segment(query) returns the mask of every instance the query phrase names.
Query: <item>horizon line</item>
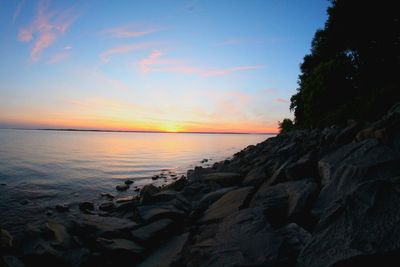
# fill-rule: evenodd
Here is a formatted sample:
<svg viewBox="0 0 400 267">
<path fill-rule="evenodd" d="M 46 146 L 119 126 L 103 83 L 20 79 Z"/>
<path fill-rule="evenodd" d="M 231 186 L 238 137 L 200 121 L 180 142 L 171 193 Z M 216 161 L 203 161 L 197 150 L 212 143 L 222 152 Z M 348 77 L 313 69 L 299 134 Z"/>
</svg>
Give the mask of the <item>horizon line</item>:
<svg viewBox="0 0 400 267">
<path fill-rule="evenodd" d="M 171 132 L 167 131 L 147 130 L 119 130 L 97 129 L 88 129 L 66 128 L 24 128 L 6 127 L 4 128 L 0 127 L 0 129 L 23 130 L 31 130 L 54 131 L 69 131 L 74 132 L 72 131 L 89 132 L 108 132 L 135 133 L 166 133 L 171 134 L 175 133 L 188 134 L 248 134 L 273 135 L 277 135 L 278 133 L 267 132 L 263 133 L 241 132 L 223 132 L 211 131 L 207 132 L 197 131 L 183 131 Z"/>
</svg>

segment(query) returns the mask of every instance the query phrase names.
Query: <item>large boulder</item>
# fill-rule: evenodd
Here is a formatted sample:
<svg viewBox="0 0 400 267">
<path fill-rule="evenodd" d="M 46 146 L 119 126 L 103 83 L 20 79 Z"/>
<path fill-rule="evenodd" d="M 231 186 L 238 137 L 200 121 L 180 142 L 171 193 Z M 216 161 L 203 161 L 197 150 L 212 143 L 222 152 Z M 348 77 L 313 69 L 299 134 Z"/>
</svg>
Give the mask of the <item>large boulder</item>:
<svg viewBox="0 0 400 267">
<path fill-rule="evenodd" d="M 215 236 L 192 245 L 185 256 L 186 266 L 281 266 L 289 266 L 294 263 L 299 252 L 310 237 L 309 233 L 300 227 L 294 224 L 290 224 L 276 230 L 266 221 L 261 208 L 251 208 L 234 212 L 223 219 L 216 232 Z"/>
<path fill-rule="evenodd" d="M 171 229 L 172 231 L 174 226 L 176 222 L 170 219 L 162 219 L 157 221 L 156 221 L 147 225 L 145 225 L 134 230 L 131 233 L 134 239 L 138 242 L 146 246 L 150 246 L 161 241 L 162 240 L 171 233 Z"/>
<path fill-rule="evenodd" d="M 179 209 L 172 205 L 147 205 L 143 206 L 139 206 L 136 211 L 138 217 L 143 221 L 147 223 L 162 219 L 170 219 L 178 222 L 179 221 L 183 221 L 186 216 L 186 212 L 180 209 Z"/>
<path fill-rule="evenodd" d="M 231 186 L 239 184 L 243 178 L 242 174 L 230 172 L 216 172 L 214 173 L 206 174 L 202 176 L 202 180 L 206 182 L 214 182 L 222 186 Z"/>
<path fill-rule="evenodd" d="M 400 175 L 400 153 L 392 148 L 374 139 L 367 139 L 361 142 L 348 144 L 322 158 L 319 162 L 319 170 L 321 178 L 322 188 L 313 211 L 318 218 L 326 208 L 332 203 L 341 198 L 349 192 L 352 192 L 360 184 L 369 180 L 378 180 L 393 176 Z"/>
<path fill-rule="evenodd" d="M 400 179 L 397 177 L 384 180 L 369 181 L 361 184 L 356 187 L 340 201 L 335 202 L 324 212 L 311 240 L 302 251 L 298 259 L 298 267 L 369 266 L 398 266 L 400 262 Z"/>
<path fill-rule="evenodd" d="M 313 223 L 309 213 L 316 197 L 318 193 L 318 186 L 313 180 L 307 179 L 283 183 L 271 186 L 266 183 L 260 187 L 253 197 L 250 203 L 250 207 L 262 207 L 268 221 L 274 226 L 280 226 L 285 224 L 288 222 L 295 222 L 307 228 L 312 227 Z"/>
<path fill-rule="evenodd" d="M 224 195 L 210 206 L 205 212 L 203 216 L 201 217 L 200 222 L 204 223 L 205 222 L 220 220 L 229 215 L 239 210 L 243 205 L 248 196 L 253 189 L 253 187 L 245 187 L 234 190 L 229 192 Z"/>
<path fill-rule="evenodd" d="M 142 204 L 146 204 L 151 203 L 152 199 L 152 196 L 157 193 L 160 192 L 160 189 L 157 187 L 151 184 L 147 185 L 146 185 L 141 189 L 140 194 L 140 200 Z"/>
</svg>

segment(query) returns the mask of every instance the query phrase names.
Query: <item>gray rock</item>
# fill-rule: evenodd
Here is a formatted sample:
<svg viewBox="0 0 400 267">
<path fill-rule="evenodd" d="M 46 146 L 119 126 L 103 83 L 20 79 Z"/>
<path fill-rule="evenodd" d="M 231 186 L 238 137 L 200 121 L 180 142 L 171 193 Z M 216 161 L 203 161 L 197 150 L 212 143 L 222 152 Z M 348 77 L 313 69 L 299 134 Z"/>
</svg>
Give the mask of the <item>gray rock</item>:
<svg viewBox="0 0 400 267">
<path fill-rule="evenodd" d="M 183 266 L 176 263 L 179 262 L 179 255 L 183 249 L 185 244 L 187 241 L 189 234 L 185 233 L 178 236 L 173 237 L 165 243 L 142 262 L 137 267 L 162 267 L 179 266 Z"/>
<path fill-rule="evenodd" d="M 106 203 L 101 203 L 99 206 L 99 210 L 104 211 L 111 211 L 115 208 L 115 204 L 112 202 L 104 202 Z"/>
<path fill-rule="evenodd" d="M 180 191 L 187 185 L 188 181 L 185 177 L 185 176 L 182 175 L 182 177 L 172 183 L 165 186 L 164 189 L 169 190 Z"/>
<path fill-rule="evenodd" d="M 238 173 L 224 172 L 215 172 L 217 173 L 212 173 L 206 174 L 200 178 L 203 179 L 201 180 L 208 182 L 215 182 L 220 185 L 223 186 L 231 186 L 239 184 L 243 178 L 243 176 Z"/>
<path fill-rule="evenodd" d="M 134 181 L 129 179 L 124 182 L 126 185 L 130 185 L 134 183 Z"/>
<path fill-rule="evenodd" d="M 152 194 L 153 195 L 157 193 L 160 192 L 160 189 L 151 184 L 145 186 L 141 189 L 140 194 L 141 203 L 146 204 L 151 203 L 152 198 Z"/>
<path fill-rule="evenodd" d="M 316 183 L 308 179 L 303 180 L 281 183 L 273 186 L 269 186 L 268 183 L 264 183 L 255 194 L 252 199 L 249 206 L 254 207 L 261 206 L 268 220 L 272 225 L 277 226 L 283 225 L 289 222 L 295 222 L 307 228 L 312 226 L 313 222 L 309 213 L 318 193 L 318 187 Z"/>
<path fill-rule="evenodd" d="M 57 204 L 55 207 L 55 208 L 57 211 L 63 213 L 61 212 L 65 212 L 69 211 L 69 206 L 68 206 L 64 204 Z"/>
<path fill-rule="evenodd" d="M 400 222 L 400 209 L 398 208 L 400 204 L 400 182 L 399 178 L 393 178 L 382 181 L 382 180 L 369 181 L 359 185 L 350 193 L 340 201 L 335 202 L 323 214 L 311 240 L 302 251 L 298 259 L 298 267 L 304 267 L 363 266 L 397 266 L 400 261 L 400 230 L 399 226 Z"/>
<path fill-rule="evenodd" d="M 218 200 L 211 205 L 205 212 L 200 221 L 200 222 L 204 223 L 209 221 L 220 220 L 229 215 L 239 210 L 250 193 L 253 189 L 253 187 L 244 187 L 228 192 Z"/>
<path fill-rule="evenodd" d="M 171 232 L 172 228 L 175 223 L 173 220 L 169 219 L 163 219 L 156 221 L 147 225 L 140 227 L 132 231 L 131 233 L 134 239 L 138 242 L 147 246 L 153 245 L 156 243 L 158 243 L 167 237 Z"/>
<path fill-rule="evenodd" d="M 50 231 L 54 239 L 53 245 L 55 245 L 58 247 L 64 248 L 69 248 L 71 244 L 71 238 L 68 232 L 66 227 L 64 225 L 53 220 L 49 220 L 46 224 L 47 229 Z"/>
<path fill-rule="evenodd" d="M 9 232 L 5 230 L 0 228 L 0 249 L 4 250 L 9 249 L 13 246 L 13 238 L 9 233 Z"/>
<path fill-rule="evenodd" d="M 125 190 L 129 189 L 130 186 L 127 184 L 120 184 L 122 185 L 117 185 L 116 188 L 117 191 L 127 191 Z"/>
<path fill-rule="evenodd" d="M 72 229 L 75 234 L 80 237 L 91 240 L 97 237 L 114 238 L 123 237 L 136 227 L 137 227 L 137 223 L 135 223 L 131 220 L 113 217 L 103 217 L 95 215 L 83 215 L 78 217 L 71 217 L 70 220 L 72 225 Z"/>
<path fill-rule="evenodd" d="M 135 196 L 128 196 L 126 197 L 118 198 L 114 201 L 117 203 L 124 203 L 133 201 L 135 198 Z"/>
<path fill-rule="evenodd" d="M 245 186 L 257 186 L 264 182 L 267 177 L 266 171 L 264 166 L 260 166 L 253 169 L 248 173 L 244 179 L 242 184 Z"/>
<path fill-rule="evenodd" d="M 114 239 L 97 238 L 96 242 L 98 247 L 101 252 L 101 263 L 95 265 L 106 266 L 122 266 L 120 265 L 126 266 L 127 263 L 133 263 L 138 262 L 144 252 L 144 248 L 134 242 L 135 241 L 120 238 Z"/>
<path fill-rule="evenodd" d="M 171 219 L 175 221 L 179 221 L 183 220 L 186 216 L 186 214 L 184 211 L 180 210 L 175 207 L 171 205 L 147 205 L 143 206 L 139 206 L 136 211 L 141 220 L 145 221 L 146 222 L 151 222 L 156 220 L 165 219 L 163 218 Z"/>
<path fill-rule="evenodd" d="M 111 200 L 112 200 L 116 197 L 115 196 L 109 193 L 101 193 L 101 195 L 100 193 L 101 197 L 105 197 Z"/>
<path fill-rule="evenodd" d="M 186 266 L 281 266 L 292 266 L 296 259 L 296 256 L 310 237 L 309 233 L 300 227 L 294 224 L 287 225 L 275 231 L 266 221 L 260 208 L 252 208 L 234 212 L 223 219 L 214 238 L 204 240 L 202 242 L 193 244 L 185 258 L 187 261 Z"/>
</svg>

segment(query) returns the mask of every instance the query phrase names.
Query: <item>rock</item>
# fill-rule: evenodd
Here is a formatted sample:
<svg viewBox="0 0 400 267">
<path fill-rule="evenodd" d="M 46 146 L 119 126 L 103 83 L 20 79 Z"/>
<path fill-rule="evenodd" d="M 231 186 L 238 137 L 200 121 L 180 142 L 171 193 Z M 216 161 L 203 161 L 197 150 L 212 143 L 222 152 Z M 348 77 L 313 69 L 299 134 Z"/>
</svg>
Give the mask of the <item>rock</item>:
<svg viewBox="0 0 400 267">
<path fill-rule="evenodd" d="M 9 232 L 5 230 L 0 228 L 0 249 L 2 250 L 6 250 L 12 248 L 13 244 L 13 238 L 9 233 Z"/>
<path fill-rule="evenodd" d="M 115 208 L 115 204 L 112 202 L 104 202 L 106 203 L 101 203 L 99 206 L 99 210 L 104 211 L 111 211 Z"/>
<path fill-rule="evenodd" d="M 298 266 L 316 267 L 351 266 L 397 266 L 400 261 L 400 230 L 399 226 L 400 220 L 400 179 L 397 177 L 380 180 L 368 181 L 360 184 L 356 187 L 345 197 L 331 205 L 322 215 L 319 223 L 310 241 L 301 252 L 298 261 Z"/>
<path fill-rule="evenodd" d="M 202 223 L 210 221 L 220 220 L 228 215 L 233 213 L 239 210 L 242 206 L 248 196 L 253 189 L 253 187 L 244 187 L 229 192 L 224 195 L 210 206 L 205 212 L 203 216 L 200 220 Z"/>
<path fill-rule="evenodd" d="M 130 185 L 134 183 L 134 181 L 129 179 L 124 182 L 126 185 Z"/>
<path fill-rule="evenodd" d="M 183 249 L 186 242 L 189 236 L 189 233 L 185 233 L 178 236 L 173 237 L 165 243 L 142 262 L 137 267 L 161 267 L 180 266 L 184 266 L 179 264 L 179 255 Z"/>
<path fill-rule="evenodd" d="M 122 264 L 126 265 L 127 262 L 133 263 L 139 260 L 141 255 L 144 251 L 144 248 L 137 244 L 133 241 L 125 239 L 113 239 L 97 238 L 97 242 L 98 246 L 102 253 L 102 265 L 109 266 L 115 266 L 115 264 L 121 265 Z"/>
<path fill-rule="evenodd" d="M 25 199 L 23 200 L 21 200 L 20 203 L 21 205 L 25 205 L 29 204 L 29 201 Z"/>
<path fill-rule="evenodd" d="M 22 261 L 18 258 L 14 256 L 8 255 L 2 257 L 5 265 L 4 267 L 23 267 L 25 266 Z M 0 267 L 1 265 L 2 267 L 1 263 L 0 261 Z"/>
<path fill-rule="evenodd" d="M 295 180 L 299 180 L 307 178 L 314 178 L 318 177 L 318 164 L 317 159 L 315 153 L 308 153 L 295 162 L 288 165 L 285 169 L 285 174 L 288 180 L 294 181 Z"/>
<path fill-rule="evenodd" d="M 266 171 L 264 166 L 260 166 L 253 169 L 248 173 L 244 179 L 242 184 L 245 186 L 257 186 L 263 182 L 266 178 Z"/>
<path fill-rule="evenodd" d="M 221 172 L 217 172 L 215 173 L 205 174 L 202 178 L 203 181 L 210 182 L 210 181 L 215 182 L 220 185 L 223 186 L 231 186 L 236 185 L 240 183 L 243 177 L 238 173 Z"/>
<path fill-rule="evenodd" d="M 141 203 L 145 204 L 150 203 L 152 199 L 152 195 L 156 194 L 156 193 L 160 192 L 160 189 L 151 184 L 147 185 L 146 185 L 141 189 L 140 194 Z"/>
<path fill-rule="evenodd" d="M 187 185 L 188 181 L 185 177 L 186 176 L 182 175 L 181 178 L 168 185 L 165 186 L 165 189 L 168 190 L 180 191 Z"/>
<path fill-rule="evenodd" d="M 147 225 L 140 227 L 132 231 L 131 233 L 134 239 L 141 244 L 145 245 L 146 246 L 155 245 L 153 244 L 158 243 L 163 240 L 169 235 L 171 234 L 172 227 L 173 227 L 175 223 L 173 220 L 169 219 L 162 219 L 157 221 L 156 221 Z"/>
<path fill-rule="evenodd" d="M 155 202 L 164 202 L 169 201 L 173 199 L 177 198 L 178 194 L 176 191 L 166 190 L 164 190 L 162 191 L 149 196 L 148 198 L 148 202 L 154 203 Z"/>
<path fill-rule="evenodd" d="M 58 247 L 64 248 L 68 248 L 71 244 L 71 240 L 70 235 L 69 235 L 65 226 L 53 220 L 49 220 L 46 225 L 47 228 L 51 233 L 56 243 L 54 244 Z"/>
<path fill-rule="evenodd" d="M 90 202 L 83 202 L 79 203 L 79 209 L 82 211 L 93 211 L 94 209 L 94 203 Z"/>
<path fill-rule="evenodd" d="M 0 183 L 0 186 L 6 186 L 8 184 L 4 183 Z"/>
<path fill-rule="evenodd" d="M 160 175 L 154 175 L 153 177 L 152 175 L 152 180 L 156 180 L 160 178 Z"/>
<path fill-rule="evenodd" d="M 367 139 L 358 143 L 353 143 L 343 146 L 339 149 L 327 155 L 319 161 L 319 171 L 322 179 L 321 182 L 323 186 L 312 212 L 318 217 L 322 214 L 325 209 L 329 207 L 332 203 L 341 198 L 349 192 L 351 192 L 361 183 L 371 180 L 377 180 L 389 177 L 400 175 L 400 170 L 398 167 L 400 163 L 400 152 L 386 145 L 380 143 L 374 139 Z"/>
<path fill-rule="evenodd" d="M 137 227 L 137 223 L 127 219 L 118 218 L 114 217 L 103 217 L 95 215 L 82 215 L 78 217 L 74 217 L 70 218 L 72 226 L 73 233 L 82 238 L 89 241 L 98 238 L 96 237 L 113 238 L 126 237 L 127 234 L 136 227 Z"/>
<path fill-rule="evenodd" d="M 24 262 L 29 263 L 28 267 L 29 266 L 68 266 L 60 251 L 56 250 L 47 242 L 41 239 L 34 239 L 36 240 L 31 240 L 23 243 L 23 249 L 22 247 L 24 253 L 23 258 Z"/>
<path fill-rule="evenodd" d="M 184 211 L 180 210 L 175 207 L 171 205 L 161 205 L 163 206 L 155 205 L 148 205 L 144 206 L 139 206 L 137 209 L 137 213 L 139 217 L 142 220 L 149 223 L 157 220 L 164 219 L 164 218 L 171 219 L 175 221 L 181 221 L 186 217 L 186 213 Z"/>
<path fill-rule="evenodd" d="M 115 196 L 109 193 L 101 193 L 101 197 L 105 197 L 111 200 L 112 200 L 116 197 Z"/>
<path fill-rule="evenodd" d="M 280 226 L 290 222 L 296 222 L 304 227 L 308 228 L 313 226 L 313 220 L 311 217 L 310 211 L 318 193 L 318 187 L 316 183 L 308 179 L 303 180 L 281 183 L 270 187 L 267 183 L 264 183 L 255 194 L 250 203 L 249 207 L 254 207 L 261 206 L 269 223 L 274 226 Z"/>
<path fill-rule="evenodd" d="M 129 185 L 127 184 L 123 184 L 121 185 L 117 185 L 116 188 L 117 191 L 125 191 L 129 189 Z"/>
<path fill-rule="evenodd" d="M 296 256 L 310 237 L 309 233 L 300 227 L 294 224 L 287 225 L 277 230 L 273 229 L 266 221 L 261 209 L 257 208 L 239 210 L 226 216 L 218 227 L 215 237 L 205 240 L 200 243 L 196 243 L 191 246 L 187 255 L 183 257 L 187 261 L 184 266 L 269 266 L 293 266 L 296 260 Z"/>
<path fill-rule="evenodd" d="M 64 204 L 57 204 L 55 207 L 56 211 L 63 213 L 64 212 L 68 212 L 69 210 L 69 206 L 68 206 Z"/>
<path fill-rule="evenodd" d="M 123 203 L 130 202 L 134 200 L 135 200 L 135 196 L 128 196 L 126 197 L 118 198 L 114 201 L 117 203 Z"/>
</svg>

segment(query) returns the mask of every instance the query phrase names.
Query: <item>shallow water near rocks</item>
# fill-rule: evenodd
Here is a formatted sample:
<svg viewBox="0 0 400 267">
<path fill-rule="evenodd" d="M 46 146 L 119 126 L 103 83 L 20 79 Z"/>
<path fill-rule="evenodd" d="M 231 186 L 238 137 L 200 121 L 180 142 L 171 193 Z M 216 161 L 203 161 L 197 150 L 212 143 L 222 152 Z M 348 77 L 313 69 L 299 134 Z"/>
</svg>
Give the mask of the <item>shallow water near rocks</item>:
<svg viewBox="0 0 400 267">
<path fill-rule="evenodd" d="M 195 134 L 149 133 L 95 132 L 81 132 L 29 130 L 18 130 L 0 129 L 0 226 L 12 232 L 17 232 L 28 223 L 33 223 L 40 218 L 46 218 L 51 211 L 45 211 L 48 207 L 52 208 L 57 204 L 75 205 L 82 201 L 93 201 L 100 200 L 100 193 L 110 193 L 118 197 L 133 195 L 135 187 L 141 187 L 146 184 L 153 183 L 160 185 L 171 182 L 195 166 L 210 166 L 215 162 L 225 159 L 249 145 L 258 143 L 272 136 L 257 134 Z M 130 179 L 134 182 L 127 191 L 119 192 L 114 189 L 116 185 L 123 184 L 126 179 Z M 150 178 L 161 173 L 166 177 L 155 180 Z"/>
</svg>

